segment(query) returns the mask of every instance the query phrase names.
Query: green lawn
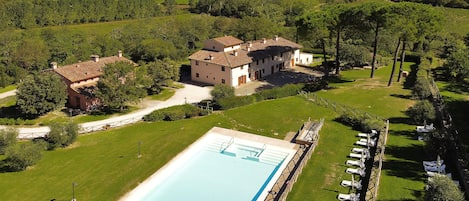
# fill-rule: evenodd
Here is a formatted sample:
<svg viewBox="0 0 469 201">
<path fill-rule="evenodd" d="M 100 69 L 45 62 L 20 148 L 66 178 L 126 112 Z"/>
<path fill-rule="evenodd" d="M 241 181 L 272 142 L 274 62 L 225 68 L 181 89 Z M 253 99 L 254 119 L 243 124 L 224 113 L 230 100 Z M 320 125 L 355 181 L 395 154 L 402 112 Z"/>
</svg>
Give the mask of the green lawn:
<svg viewBox="0 0 469 201">
<path fill-rule="evenodd" d="M 255 133 L 266 136 L 282 139 L 288 131 L 295 131 L 310 117 L 314 119 L 325 118 L 326 122 L 322 130 L 318 147 L 300 176 L 287 200 L 334 200 L 338 193 L 347 193 L 348 189 L 339 186 L 341 180 L 351 178 L 345 173 L 347 156 L 356 140 L 356 131 L 335 121 L 336 113 L 329 109 L 319 106 L 300 97 L 291 97 L 282 99 L 265 101 L 195 119 L 172 122 L 140 123 L 126 127 L 93 134 L 80 136 L 77 142 L 68 148 L 44 153 L 44 158 L 36 165 L 23 172 L 13 173 L 0 173 L 0 194 L 4 200 L 64 200 L 71 199 L 71 182 L 79 183 L 75 188 L 77 200 L 115 200 L 132 189 L 211 128 L 215 126 Z M 418 199 L 423 188 L 423 171 L 420 171 L 420 161 L 424 154 L 421 143 L 415 140 L 412 133 L 414 126 L 405 124 L 406 118 L 402 112 L 414 102 L 408 99 L 409 91 L 402 88 L 400 83 L 388 88 L 384 84 L 389 67 L 378 70 L 376 78 L 372 80 L 368 79 L 369 70 L 343 72 L 343 80 L 353 81 L 331 84 L 334 89 L 318 92 L 319 96 L 328 98 L 338 103 L 355 107 L 368 112 L 378 114 L 392 120 L 380 190 L 380 200 L 389 200 Z M 137 159 L 138 142 L 142 141 L 142 159 Z"/>
<path fill-rule="evenodd" d="M 175 94 L 175 90 L 170 88 L 165 88 L 158 94 L 157 94 L 150 96 L 151 101 L 152 100 L 155 100 L 164 101 L 170 98 Z"/>
<path fill-rule="evenodd" d="M 391 123 L 382 175 L 379 191 L 379 200 L 415 200 L 421 198 L 424 185 L 424 177 L 420 161 L 426 157 L 423 148 L 423 143 L 415 140 L 414 126 L 405 124 L 409 121 L 403 112 L 414 103 L 409 99 L 410 91 L 402 88 L 402 84 L 395 83 L 390 87 L 386 86 L 391 67 L 378 69 L 373 80 L 368 79 L 370 70 L 342 71 L 342 82 L 331 84 L 333 89 L 319 92 L 317 94 L 341 104 L 346 105 L 390 119 Z M 311 160 L 295 185 L 293 192 L 288 196 L 289 200 L 334 200 L 338 193 L 347 193 L 348 189 L 340 187 L 339 182 L 344 179 L 350 179 L 350 175 L 344 175 L 346 156 L 350 151 L 356 138 L 352 137 L 358 132 L 348 130 L 333 122 L 327 122 L 326 125 L 333 125 L 335 130 L 329 131 L 327 126 L 324 127 L 318 147 Z M 410 63 L 405 63 L 405 70 L 409 70 Z"/>
<path fill-rule="evenodd" d="M 15 85 L 8 85 L 8 86 L 1 88 L 0 89 L 0 93 L 2 93 L 16 89 L 17 86 Z"/>
</svg>

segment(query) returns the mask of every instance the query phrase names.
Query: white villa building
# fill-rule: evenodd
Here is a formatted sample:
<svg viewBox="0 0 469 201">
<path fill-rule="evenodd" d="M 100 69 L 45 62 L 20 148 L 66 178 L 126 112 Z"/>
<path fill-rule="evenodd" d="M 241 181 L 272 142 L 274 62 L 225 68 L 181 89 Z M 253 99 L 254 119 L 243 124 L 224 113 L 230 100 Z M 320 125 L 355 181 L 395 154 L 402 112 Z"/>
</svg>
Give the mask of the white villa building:
<svg viewBox="0 0 469 201">
<path fill-rule="evenodd" d="M 277 36 L 271 39 L 265 39 L 249 42 L 245 42 L 232 36 L 225 36 L 206 40 L 204 43 L 204 48 L 189 57 L 191 64 L 191 79 L 194 81 L 211 84 L 225 84 L 231 86 L 238 86 L 263 77 L 270 75 L 283 69 L 294 67 L 296 63 L 300 63 L 300 51 L 301 45 Z"/>
</svg>

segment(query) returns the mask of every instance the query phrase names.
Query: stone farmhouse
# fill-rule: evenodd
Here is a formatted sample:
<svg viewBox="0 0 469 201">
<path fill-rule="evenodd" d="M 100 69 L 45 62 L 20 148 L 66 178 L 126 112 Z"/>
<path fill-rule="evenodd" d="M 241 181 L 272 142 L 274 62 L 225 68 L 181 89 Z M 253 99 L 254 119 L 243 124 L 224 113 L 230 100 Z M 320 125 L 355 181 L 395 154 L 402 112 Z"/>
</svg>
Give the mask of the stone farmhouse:
<svg viewBox="0 0 469 201">
<path fill-rule="evenodd" d="M 118 62 L 128 62 L 136 65 L 134 62 L 122 56 L 122 51 L 119 51 L 117 56 L 113 56 L 100 58 L 98 55 L 92 55 L 91 60 L 58 67 L 57 62 L 52 62 L 51 66 L 54 72 L 58 74 L 65 82 L 67 86 L 68 101 L 68 105 L 70 108 L 79 109 L 86 111 L 90 110 L 100 105 L 100 100 L 96 97 L 94 93 L 97 88 L 97 83 L 99 79 L 103 74 L 102 68 L 108 64 L 112 64 Z"/>
<path fill-rule="evenodd" d="M 232 36 L 225 36 L 206 40 L 204 43 L 204 48 L 191 55 L 189 58 L 191 63 L 191 79 L 194 81 L 211 84 L 224 84 L 235 87 L 264 77 L 285 69 L 294 67 L 300 60 L 307 60 L 312 62 L 312 56 L 305 55 L 300 58 L 300 49 L 302 46 L 286 39 L 276 36 L 270 39 L 264 39 L 256 41 L 245 42 Z"/>
</svg>

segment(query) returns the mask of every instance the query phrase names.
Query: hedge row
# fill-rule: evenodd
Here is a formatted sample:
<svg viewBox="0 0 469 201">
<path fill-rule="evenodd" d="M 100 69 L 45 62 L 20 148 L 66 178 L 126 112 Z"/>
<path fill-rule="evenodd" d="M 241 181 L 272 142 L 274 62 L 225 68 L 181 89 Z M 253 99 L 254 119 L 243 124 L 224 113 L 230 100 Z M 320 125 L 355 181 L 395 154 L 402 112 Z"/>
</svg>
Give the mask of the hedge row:
<svg viewBox="0 0 469 201">
<path fill-rule="evenodd" d="M 323 80 L 319 80 L 321 81 L 317 81 L 304 84 L 287 84 L 281 87 L 277 87 L 272 89 L 264 90 L 258 93 L 252 95 L 246 96 L 239 96 L 227 97 L 219 99 L 216 104 L 220 107 L 219 108 L 224 110 L 234 108 L 251 104 L 257 102 L 265 100 L 276 99 L 291 96 L 297 95 L 301 91 L 314 92 L 323 89 L 327 86 L 327 81 Z"/>
<path fill-rule="evenodd" d="M 180 105 L 162 109 L 160 110 L 153 111 L 153 112 L 149 114 L 144 116 L 143 119 L 145 121 L 173 121 L 200 116 L 204 116 L 208 114 L 208 112 L 197 107 L 189 104 L 184 104 L 186 105 Z"/>
<path fill-rule="evenodd" d="M 264 100 L 274 99 L 291 96 L 296 95 L 301 91 L 304 85 L 302 84 L 288 84 L 281 87 L 265 90 L 255 94 L 247 96 L 237 96 L 221 98 L 217 102 L 221 109 L 225 110 L 251 104 L 257 102 Z"/>
<path fill-rule="evenodd" d="M 33 125 L 36 123 L 32 120 L 26 120 L 19 118 L 16 119 L 12 118 L 0 118 L 0 125 Z"/>
<path fill-rule="evenodd" d="M 342 114 L 337 119 L 337 121 L 350 126 L 356 130 L 359 130 L 363 132 L 371 132 L 371 130 L 380 130 L 384 128 L 385 124 L 383 120 L 371 117 L 371 116 L 364 114 L 357 114 L 350 112 L 345 112 Z"/>
</svg>

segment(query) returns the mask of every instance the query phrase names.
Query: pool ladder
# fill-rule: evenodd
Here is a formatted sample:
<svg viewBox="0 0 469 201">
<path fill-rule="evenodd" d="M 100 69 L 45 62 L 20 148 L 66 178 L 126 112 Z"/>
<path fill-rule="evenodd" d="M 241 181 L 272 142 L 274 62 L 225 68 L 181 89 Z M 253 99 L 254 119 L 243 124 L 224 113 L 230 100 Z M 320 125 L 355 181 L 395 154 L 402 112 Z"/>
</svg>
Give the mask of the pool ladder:
<svg viewBox="0 0 469 201">
<path fill-rule="evenodd" d="M 231 140 L 223 142 L 220 146 L 220 152 L 222 152 L 226 150 L 230 145 L 234 143 L 234 137 L 230 138 L 230 139 Z M 225 145 L 227 146 L 224 146 Z"/>
</svg>

